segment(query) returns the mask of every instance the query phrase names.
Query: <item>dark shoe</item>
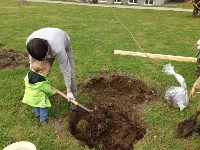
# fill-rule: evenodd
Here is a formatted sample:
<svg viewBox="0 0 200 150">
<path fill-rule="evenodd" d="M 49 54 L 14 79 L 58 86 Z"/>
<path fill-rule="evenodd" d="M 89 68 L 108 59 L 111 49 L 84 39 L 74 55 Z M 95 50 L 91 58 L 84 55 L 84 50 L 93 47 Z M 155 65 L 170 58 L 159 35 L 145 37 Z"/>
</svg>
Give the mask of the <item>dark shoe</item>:
<svg viewBox="0 0 200 150">
<path fill-rule="evenodd" d="M 34 117 L 35 118 L 39 118 L 40 116 L 35 114 Z"/>
<path fill-rule="evenodd" d="M 46 120 L 42 122 L 40 122 L 36 125 L 39 127 L 41 127 L 48 123 L 49 119 Z"/>
<path fill-rule="evenodd" d="M 69 107 L 71 111 L 76 111 L 77 110 L 77 106 L 74 104 L 70 103 L 70 106 Z"/>
</svg>

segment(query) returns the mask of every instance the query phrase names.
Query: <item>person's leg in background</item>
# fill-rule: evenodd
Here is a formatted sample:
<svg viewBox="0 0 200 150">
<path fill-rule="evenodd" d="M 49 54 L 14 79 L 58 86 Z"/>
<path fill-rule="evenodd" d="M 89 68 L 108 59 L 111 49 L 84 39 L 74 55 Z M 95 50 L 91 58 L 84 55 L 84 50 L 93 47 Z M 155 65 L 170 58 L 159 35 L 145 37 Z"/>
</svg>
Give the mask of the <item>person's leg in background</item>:
<svg viewBox="0 0 200 150">
<path fill-rule="evenodd" d="M 196 73 L 197 78 L 200 77 L 200 58 L 198 58 L 199 56 L 197 58 L 197 62 Z"/>
</svg>

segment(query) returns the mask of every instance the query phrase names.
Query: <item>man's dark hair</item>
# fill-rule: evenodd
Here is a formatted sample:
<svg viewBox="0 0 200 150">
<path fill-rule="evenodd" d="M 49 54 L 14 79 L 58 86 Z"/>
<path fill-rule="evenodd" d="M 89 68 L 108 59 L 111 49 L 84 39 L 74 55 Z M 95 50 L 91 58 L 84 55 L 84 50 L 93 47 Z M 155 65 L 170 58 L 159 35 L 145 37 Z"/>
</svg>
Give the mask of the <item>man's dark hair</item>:
<svg viewBox="0 0 200 150">
<path fill-rule="evenodd" d="M 37 38 L 33 38 L 35 39 L 30 40 L 27 45 L 28 46 L 26 46 L 29 53 L 34 59 L 41 61 L 45 59 L 45 55 L 46 56 L 49 49 L 48 42 L 45 40 Z"/>
</svg>

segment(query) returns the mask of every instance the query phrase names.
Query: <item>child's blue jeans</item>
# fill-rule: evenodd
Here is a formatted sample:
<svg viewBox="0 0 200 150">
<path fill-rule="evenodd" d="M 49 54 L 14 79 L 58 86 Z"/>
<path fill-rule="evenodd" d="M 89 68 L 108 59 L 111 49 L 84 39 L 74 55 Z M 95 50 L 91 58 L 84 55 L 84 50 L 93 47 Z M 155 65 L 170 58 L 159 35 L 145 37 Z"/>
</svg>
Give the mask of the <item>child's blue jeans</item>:
<svg viewBox="0 0 200 150">
<path fill-rule="evenodd" d="M 34 109 L 35 115 L 40 116 L 40 122 L 42 122 L 48 119 L 48 108 L 42 108 L 34 107 Z"/>
</svg>

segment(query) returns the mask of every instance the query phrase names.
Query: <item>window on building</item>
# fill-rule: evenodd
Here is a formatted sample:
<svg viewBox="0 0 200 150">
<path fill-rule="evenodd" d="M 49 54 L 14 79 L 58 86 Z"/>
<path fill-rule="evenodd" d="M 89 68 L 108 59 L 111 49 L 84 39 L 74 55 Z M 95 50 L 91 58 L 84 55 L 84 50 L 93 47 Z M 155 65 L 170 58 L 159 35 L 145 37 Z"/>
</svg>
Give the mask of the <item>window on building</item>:
<svg viewBox="0 0 200 150">
<path fill-rule="evenodd" d="M 129 0 L 128 3 L 131 4 L 137 4 L 137 0 Z"/>
<path fill-rule="evenodd" d="M 106 2 L 106 0 L 98 0 L 98 2 Z"/>
<path fill-rule="evenodd" d="M 121 0 L 114 0 L 114 3 L 121 3 Z"/>
<path fill-rule="evenodd" d="M 154 4 L 154 0 L 145 0 L 145 5 L 153 5 Z"/>
</svg>

